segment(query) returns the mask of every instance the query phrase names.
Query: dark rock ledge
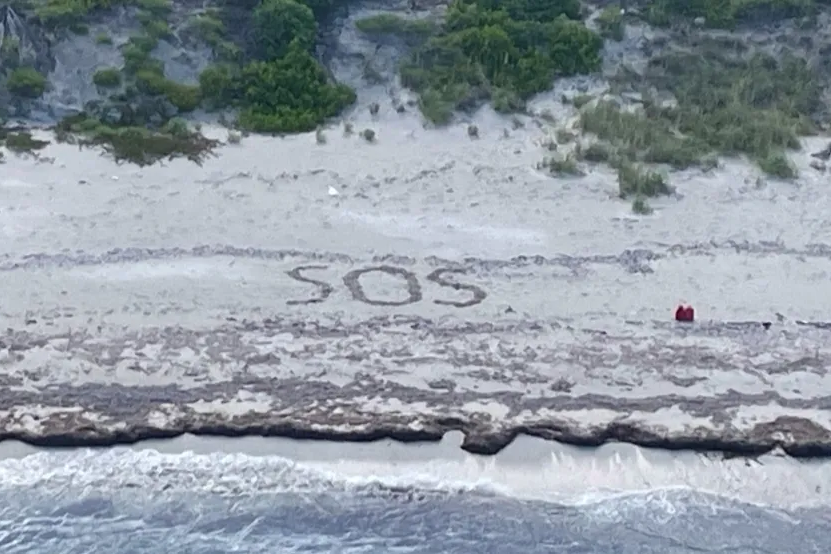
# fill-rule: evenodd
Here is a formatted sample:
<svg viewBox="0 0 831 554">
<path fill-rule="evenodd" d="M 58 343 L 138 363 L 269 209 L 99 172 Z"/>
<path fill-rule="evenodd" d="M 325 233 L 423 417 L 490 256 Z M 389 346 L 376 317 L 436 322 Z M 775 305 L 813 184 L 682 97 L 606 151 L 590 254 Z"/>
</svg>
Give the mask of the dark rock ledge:
<svg viewBox="0 0 831 554">
<path fill-rule="evenodd" d="M 5 430 L 0 434 L 0 440 L 18 440 L 34 446 L 53 448 L 82 447 L 104 447 L 133 444 L 146 440 L 174 438 L 184 434 L 224 437 L 258 436 L 346 442 L 370 442 L 383 439 L 390 439 L 406 443 L 440 441 L 446 432 L 458 430 L 466 434 L 461 449 L 473 454 L 494 455 L 506 447 L 518 436 L 522 434 L 582 447 L 595 447 L 611 442 L 623 442 L 645 447 L 715 453 L 720 453 L 727 457 L 753 457 L 779 449 L 796 458 L 818 458 L 831 457 L 831 431 L 805 418 L 781 416 L 770 422 L 757 424 L 748 430 L 715 430 L 700 426 L 694 429 L 675 433 L 634 422 L 584 428 L 562 421 L 541 421 L 537 423 L 498 428 L 456 418 L 438 417 L 404 418 L 390 415 L 385 421 L 380 417 L 357 417 L 346 424 L 328 424 L 294 418 L 273 419 L 259 413 L 237 417 L 232 420 L 212 414 L 202 414 L 196 417 L 176 420 L 165 426 L 152 426 L 145 423 L 108 426 L 77 421 L 64 415 L 40 419 L 41 431 Z"/>
</svg>

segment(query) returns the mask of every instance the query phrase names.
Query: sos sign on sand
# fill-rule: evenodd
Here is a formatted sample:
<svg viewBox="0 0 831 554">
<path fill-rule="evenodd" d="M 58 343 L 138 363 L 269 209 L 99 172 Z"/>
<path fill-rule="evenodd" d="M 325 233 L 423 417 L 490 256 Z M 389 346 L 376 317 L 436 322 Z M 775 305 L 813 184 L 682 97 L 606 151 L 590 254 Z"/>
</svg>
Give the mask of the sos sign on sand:
<svg viewBox="0 0 831 554">
<path fill-rule="evenodd" d="M 423 301 L 423 289 L 416 274 L 404 268 L 388 265 L 380 265 L 354 269 L 342 277 L 343 283 L 350 292 L 354 300 L 375 306 L 403 306 Z M 433 299 L 434 304 L 465 308 L 482 303 L 488 295 L 484 290 L 474 285 L 461 283 L 447 278 L 448 275 L 465 273 L 463 269 L 449 268 L 439 268 L 426 275 L 426 280 L 446 288 L 469 293 L 470 297 L 465 300 L 455 300 Z M 408 295 L 404 300 L 380 300 L 371 298 L 362 284 L 362 277 L 373 273 L 382 273 L 398 278 Z M 295 280 L 316 286 L 318 290 L 315 297 L 302 300 L 288 300 L 287 305 L 302 305 L 322 303 L 326 301 L 336 288 L 330 283 L 307 276 L 305 272 L 329 269 L 327 265 L 303 265 L 287 271 L 287 275 Z"/>
</svg>

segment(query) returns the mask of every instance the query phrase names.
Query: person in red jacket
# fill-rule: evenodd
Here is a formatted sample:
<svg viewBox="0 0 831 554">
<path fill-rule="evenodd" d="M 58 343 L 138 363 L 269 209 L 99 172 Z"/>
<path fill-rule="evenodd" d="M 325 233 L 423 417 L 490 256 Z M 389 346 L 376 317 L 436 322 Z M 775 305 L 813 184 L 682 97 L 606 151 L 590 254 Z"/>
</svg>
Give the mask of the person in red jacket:
<svg viewBox="0 0 831 554">
<path fill-rule="evenodd" d="M 676 321 L 683 322 L 693 322 L 695 316 L 694 309 L 690 306 L 679 305 L 675 312 L 675 317 Z"/>
</svg>

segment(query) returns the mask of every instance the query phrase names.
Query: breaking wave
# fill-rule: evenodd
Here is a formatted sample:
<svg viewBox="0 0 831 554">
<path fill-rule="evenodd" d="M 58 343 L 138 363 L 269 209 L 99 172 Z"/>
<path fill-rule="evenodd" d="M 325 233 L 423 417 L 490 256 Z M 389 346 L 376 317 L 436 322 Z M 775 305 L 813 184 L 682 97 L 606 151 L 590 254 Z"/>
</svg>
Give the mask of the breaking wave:
<svg viewBox="0 0 831 554">
<path fill-rule="evenodd" d="M 384 442 L 372 445 L 346 445 L 253 439 L 223 442 L 237 453 L 217 453 L 217 440 L 188 438 L 177 453 L 158 448 L 26 452 L 0 461 L 0 548 L 6 553 L 102 552 L 252 552 L 424 553 L 451 552 L 652 552 L 826 552 L 831 530 L 828 490 L 831 485 L 831 464 L 768 456 L 756 460 L 718 460 L 691 454 L 647 451 L 623 444 L 587 451 L 524 438 L 497 457 L 481 458 L 465 454 L 449 444 L 411 447 Z"/>
</svg>

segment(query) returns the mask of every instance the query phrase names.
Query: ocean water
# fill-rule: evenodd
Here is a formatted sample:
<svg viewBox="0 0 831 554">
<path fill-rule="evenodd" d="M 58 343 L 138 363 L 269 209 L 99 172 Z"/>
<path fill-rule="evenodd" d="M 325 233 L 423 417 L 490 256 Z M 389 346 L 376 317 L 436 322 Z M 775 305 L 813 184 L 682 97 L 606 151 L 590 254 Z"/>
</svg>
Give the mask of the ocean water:
<svg viewBox="0 0 831 554">
<path fill-rule="evenodd" d="M 800 487 L 812 478 L 828 477 L 828 468 L 800 470 L 791 460 L 791 483 L 764 469 L 766 464 L 740 461 L 709 464 L 710 484 L 729 481 L 768 490 L 769 503 L 752 502 L 690 487 L 703 468 L 693 464 L 652 467 L 658 483 L 672 473 L 678 485 L 653 487 L 648 482 L 649 462 L 637 449 L 575 456 L 561 449 L 538 472 L 511 462 L 472 458 L 427 462 L 416 454 L 411 464 L 390 458 L 382 460 L 335 458 L 340 449 L 330 445 L 327 460 L 297 459 L 302 446 L 283 456 L 271 454 L 183 452 L 126 449 L 37 452 L 0 461 L 0 552 L 6 554 L 155 553 L 340 553 L 344 554 L 439 553 L 704 553 L 826 553 L 831 551 L 831 515 L 820 495 L 800 498 Z"/>
</svg>

